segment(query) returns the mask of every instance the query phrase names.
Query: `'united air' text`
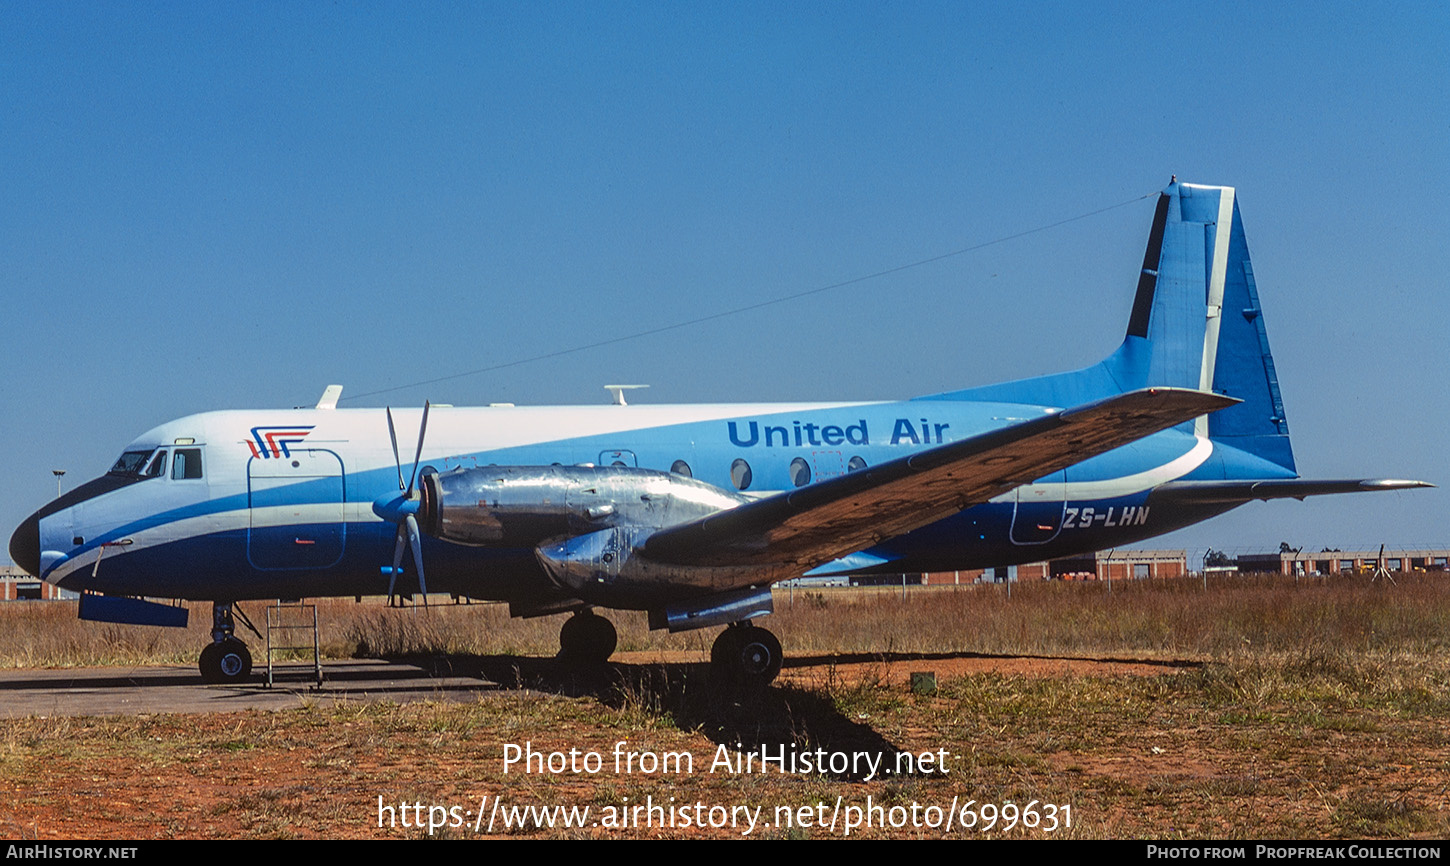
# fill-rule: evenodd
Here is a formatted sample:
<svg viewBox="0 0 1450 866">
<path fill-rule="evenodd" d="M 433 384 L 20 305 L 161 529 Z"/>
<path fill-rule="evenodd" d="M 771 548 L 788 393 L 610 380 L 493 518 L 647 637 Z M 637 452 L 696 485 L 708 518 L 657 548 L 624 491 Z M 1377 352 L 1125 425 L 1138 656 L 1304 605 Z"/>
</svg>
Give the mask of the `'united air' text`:
<svg viewBox="0 0 1450 866">
<path fill-rule="evenodd" d="M 856 423 L 843 426 L 792 421 L 789 426 L 779 425 L 763 425 L 756 421 L 743 422 L 727 421 L 730 441 L 737 447 L 746 448 L 762 444 L 766 447 L 838 446 L 844 444 L 871 445 L 866 419 L 861 419 Z M 941 444 L 945 441 L 944 434 L 951 424 L 930 422 L 926 417 L 915 422 L 911 419 L 897 418 L 888 444 Z M 748 432 L 742 435 L 742 424 Z"/>
</svg>

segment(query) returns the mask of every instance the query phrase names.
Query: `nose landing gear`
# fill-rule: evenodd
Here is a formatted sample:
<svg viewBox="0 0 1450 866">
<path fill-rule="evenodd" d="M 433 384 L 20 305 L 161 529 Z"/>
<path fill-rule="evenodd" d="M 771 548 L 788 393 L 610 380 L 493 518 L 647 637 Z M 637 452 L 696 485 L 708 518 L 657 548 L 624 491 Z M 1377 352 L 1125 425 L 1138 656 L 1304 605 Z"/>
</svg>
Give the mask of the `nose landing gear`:
<svg viewBox="0 0 1450 866">
<path fill-rule="evenodd" d="M 251 655 L 245 644 L 234 636 L 235 627 L 232 603 L 214 602 L 213 607 L 213 642 L 203 649 L 199 658 L 198 665 L 203 681 L 213 684 L 235 684 L 245 682 L 250 678 L 252 667 Z M 243 614 L 242 619 L 250 627 Z"/>
<path fill-rule="evenodd" d="M 246 681 L 251 674 L 252 660 L 249 651 L 244 643 L 233 637 L 218 643 L 213 643 L 204 648 L 199 659 L 199 668 L 204 681 L 214 684 L 232 684 Z"/>
</svg>

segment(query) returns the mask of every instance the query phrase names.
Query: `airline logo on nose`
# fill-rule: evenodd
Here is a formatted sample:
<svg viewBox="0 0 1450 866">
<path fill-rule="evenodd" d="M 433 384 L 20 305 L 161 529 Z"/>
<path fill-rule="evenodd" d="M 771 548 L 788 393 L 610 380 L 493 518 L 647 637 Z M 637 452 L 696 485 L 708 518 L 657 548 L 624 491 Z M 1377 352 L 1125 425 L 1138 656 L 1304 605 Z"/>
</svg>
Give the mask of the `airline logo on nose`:
<svg viewBox="0 0 1450 866">
<path fill-rule="evenodd" d="M 253 457 L 263 459 L 290 457 L 289 446 L 299 444 L 313 428 L 312 426 L 287 426 L 283 427 L 257 427 L 251 428 L 252 439 L 247 441 Z"/>
</svg>

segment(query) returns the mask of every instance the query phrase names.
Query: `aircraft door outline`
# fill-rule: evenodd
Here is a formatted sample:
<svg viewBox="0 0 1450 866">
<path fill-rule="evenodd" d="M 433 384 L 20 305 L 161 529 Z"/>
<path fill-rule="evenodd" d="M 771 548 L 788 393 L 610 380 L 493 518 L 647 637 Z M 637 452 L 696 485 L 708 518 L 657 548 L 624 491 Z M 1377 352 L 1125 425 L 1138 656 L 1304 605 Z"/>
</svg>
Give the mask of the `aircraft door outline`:
<svg viewBox="0 0 1450 866">
<path fill-rule="evenodd" d="M 248 560 L 254 569 L 265 571 L 300 570 L 323 570 L 337 565 L 342 559 L 346 542 L 345 500 L 346 494 L 344 465 L 339 455 L 328 449 L 304 449 L 293 446 L 289 457 L 266 459 L 250 458 L 247 466 L 249 520 L 247 550 Z"/>
<path fill-rule="evenodd" d="M 1066 491 L 1065 470 L 1061 470 L 1031 484 L 1018 487 L 1014 493 L 1014 512 L 1009 537 L 1013 544 L 1021 546 L 1044 544 L 1056 539 L 1063 527 L 1066 505 Z"/>
</svg>

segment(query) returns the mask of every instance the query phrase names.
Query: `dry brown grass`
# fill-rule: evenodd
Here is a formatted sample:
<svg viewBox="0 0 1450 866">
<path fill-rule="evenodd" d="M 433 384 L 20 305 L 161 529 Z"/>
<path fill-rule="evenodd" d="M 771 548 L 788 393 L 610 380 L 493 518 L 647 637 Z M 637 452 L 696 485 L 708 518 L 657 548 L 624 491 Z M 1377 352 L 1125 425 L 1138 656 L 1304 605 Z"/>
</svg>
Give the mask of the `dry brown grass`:
<svg viewBox="0 0 1450 866">
<path fill-rule="evenodd" d="M 837 652 L 910 651 L 926 652 L 963 651 L 1022 654 L 1121 653 L 1219 658 L 1253 650 L 1298 653 L 1317 647 L 1338 650 L 1392 647 L 1413 653 L 1443 649 L 1450 636 L 1450 575 L 1398 575 L 1398 584 L 1372 583 L 1365 577 L 1310 581 L 1276 577 L 1216 578 L 1206 591 L 1198 580 L 1155 580 L 1107 583 L 1037 582 L 1013 585 L 1010 596 L 1005 585 L 908 589 L 903 599 L 900 589 L 798 591 L 793 607 L 777 592 L 777 616 L 770 621 L 786 646 L 798 651 Z M 855 606 L 868 615 L 842 615 Z"/>
<path fill-rule="evenodd" d="M 722 695 L 689 664 L 614 666 L 594 685 L 562 674 L 569 687 L 502 688 L 476 703 L 346 703 L 280 712 L 6 720 L 0 727 L 0 828 L 26 838 L 419 837 L 425 832 L 377 825 L 377 798 L 470 807 L 483 796 L 507 796 L 510 802 L 602 807 L 646 799 L 796 807 L 835 803 L 934 804 L 1036 802 L 1071 806 L 1074 826 L 1054 834 L 1017 827 L 1006 836 L 1089 838 L 1444 838 L 1450 834 L 1450 656 L 1446 644 L 1450 581 L 1441 576 L 1402 576 L 1393 587 L 1353 578 L 1322 584 L 1274 578 L 1219 581 L 1205 593 L 1197 583 L 1063 584 L 934 590 L 858 590 L 780 595 L 771 622 L 792 655 L 897 651 L 1194 658 L 1159 676 L 1018 675 L 992 672 L 945 678 L 935 695 L 913 695 L 899 677 L 827 678 L 816 686 L 780 685 L 744 700 Z M 333 653 L 373 652 L 553 655 L 559 618 L 514 622 L 500 606 L 444 606 L 414 613 L 333 600 L 320 606 L 324 642 Z M 180 654 L 188 663 L 204 634 L 135 629 L 106 633 L 106 627 L 74 623 L 71 605 L 0 605 L 0 649 L 7 664 L 44 656 L 56 664 Z M 878 752 L 946 750 L 950 773 L 863 781 L 838 777 L 704 772 L 718 746 L 743 743 Z M 688 777 L 502 773 L 502 744 L 529 740 L 542 749 L 609 751 L 626 738 L 633 748 L 692 752 L 698 769 Z M 647 633 L 639 614 L 613 614 L 626 647 L 702 645 L 714 630 L 674 636 Z M 531 837 L 732 836 L 735 832 L 566 830 L 532 827 L 514 833 Z M 861 835 L 890 838 L 940 837 L 941 831 L 875 829 Z M 761 835 L 823 837 L 840 832 L 775 828 Z"/>
<path fill-rule="evenodd" d="M 1205 591 L 1198 580 L 1097 583 L 1041 582 L 999 585 L 898 589 L 839 589 L 776 591 L 776 614 L 767 621 L 791 654 L 919 652 L 972 652 L 1014 654 L 1127 654 L 1140 657 L 1238 658 L 1244 654 L 1272 653 L 1309 657 L 1386 650 L 1422 655 L 1443 651 L 1450 637 L 1450 577 L 1442 574 L 1399 574 L 1396 585 L 1361 577 L 1312 580 L 1274 577 L 1218 578 Z M 328 657 L 438 653 L 477 655 L 554 655 L 562 616 L 526 620 L 510 619 L 506 606 L 437 604 L 428 608 L 388 609 L 378 599 L 318 601 L 321 646 Z M 191 662 L 209 637 L 210 604 L 193 604 L 188 630 L 80 622 L 73 601 L 0 605 L 0 667 L 34 667 Z M 707 650 L 714 630 L 673 635 L 649 631 L 642 612 L 607 612 L 619 630 L 621 650 Z M 258 624 L 264 621 L 261 602 L 241 605 Z M 255 644 L 257 640 L 239 626 L 239 636 Z"/>
<path fill-rule="evenodd" d="M 1051 832 L 1019 826 L 1005 833 L 904 827 L 857 831 L 867 838 L 1026 838 L 1271 839 L 1446 838 L 1450 815 L 1444 804 L 1450 763 L 1450 665 L 1443 654 L 1407 666 L 1378 655 L 1347 653 L 1332 665 L 1286 662 L 1213 663 L 1168 676 L 1033 677 L 980 674 L 945 681 L 934 696 L 913 695 L 899 681 L 829 682 L 817 689 L 777 688 L 753 700 L 731 702 L 678 673 L 638 671 L 578 696 L 541 689 L 506 689 L 477 702 L 344 703 L 285 711 L 91 718 L 28 718 L 0 721 L 0 825 L 11 838 L 419 838 L 426 831 L 378 824 L 377 798 L 468 809 L 487 795 L 518 805 L 611 807 L 653 801 L 798 808 L 836 803 L 941 806 L 952 802 L 1070 805 L 1074 824 Z M 708 772 L 716 748 L 742 742 L 884 753 L 946 750 L 949 773 L 863 780 L 819 774 Z M 686 775 L 504 773 L 503 744 L 530 741 L 537 749 L 609 753 L 623 739 L 634 749 L 693 753 L 695 771 Z M 532 825 L 495 834 L 545 838 L 735 837 L 737 830 L 560 828 Z M 842 829 L 773 827 L 756 834 L 769 837 L 841 837 Z M 475 836 L 467 827 L 439 835 Z"/>
<path fill-rule="evenodd" d="M 188 629 L 169 629 L 84 622 L 77 619 L 77 603 L 73 601 L 34 601 L 0 604 L 0 667 L 51 667 L 161 663 L 193 661 L 198 651 L 209 639 L 210 609 L 194 604 Z"/>
</svg>

